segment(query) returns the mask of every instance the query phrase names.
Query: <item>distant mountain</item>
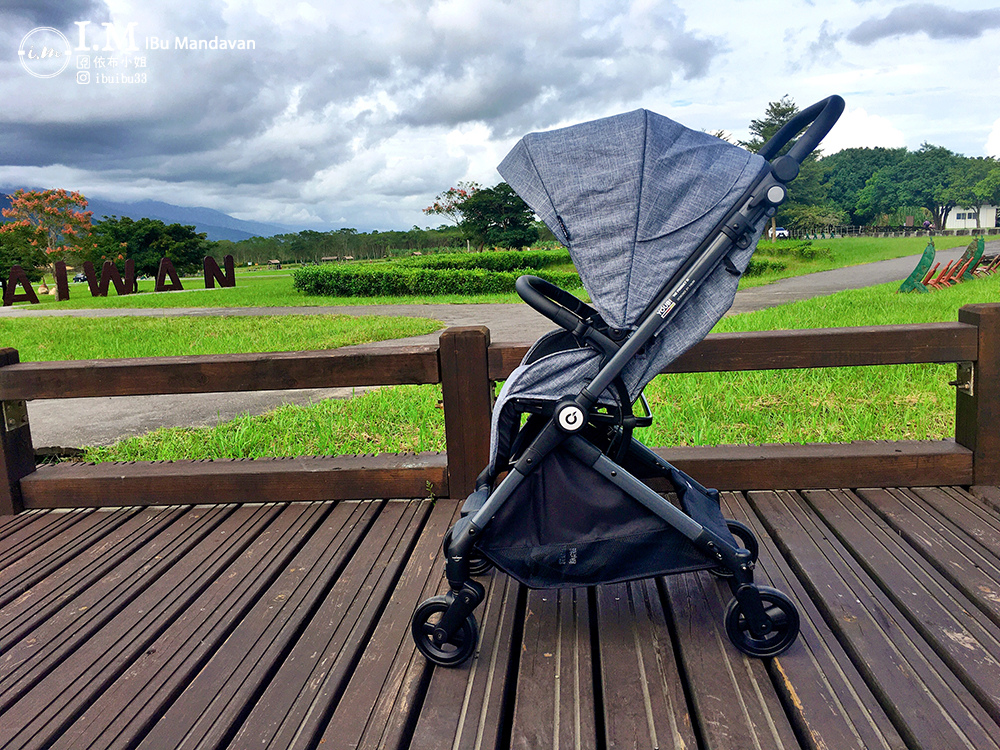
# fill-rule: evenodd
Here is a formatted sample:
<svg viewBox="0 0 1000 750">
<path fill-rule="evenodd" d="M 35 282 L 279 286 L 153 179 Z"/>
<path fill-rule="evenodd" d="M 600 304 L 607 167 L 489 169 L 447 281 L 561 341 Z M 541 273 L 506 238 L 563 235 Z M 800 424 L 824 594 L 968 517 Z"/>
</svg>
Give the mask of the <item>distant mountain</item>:
<svg viewBox="0 0 1000 750">
<path fill-rule="evenodd" d="M 167 224 L 195 225 L 197 231 L 206 233 L 210 240 L 228 240 L 237 241 L 254 236 L 266 237 L 298 230 L 282 225 L 240 220 L 219 211 L 202 207 L 183 207 L 157 201 L 120 202 L 96 198 L 88 200 L 88 210 L 92 211 L 95 222 L 106 216 L 128 217 L 136 220 L 143 218 L 157 219 Z M 14 191 L 8 188 L 0 191 L 0 209 L 10 207 L 8 195 Z"/>
</svg>

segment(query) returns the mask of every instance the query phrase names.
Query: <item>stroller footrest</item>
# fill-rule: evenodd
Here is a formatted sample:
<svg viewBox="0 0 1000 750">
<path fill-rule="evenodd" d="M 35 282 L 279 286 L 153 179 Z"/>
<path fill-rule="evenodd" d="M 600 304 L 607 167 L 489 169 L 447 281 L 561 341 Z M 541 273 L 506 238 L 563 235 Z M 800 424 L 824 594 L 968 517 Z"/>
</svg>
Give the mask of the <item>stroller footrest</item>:
<svg viewBox="0 0 1000 750">
<path fill-rule="evenodd" d="M 488 487 L 483 487 L 472 493 L 466 500 L 461 510 L 461 518 L 476 513 L 484 505 L 490 494 Z"/>
</svg>

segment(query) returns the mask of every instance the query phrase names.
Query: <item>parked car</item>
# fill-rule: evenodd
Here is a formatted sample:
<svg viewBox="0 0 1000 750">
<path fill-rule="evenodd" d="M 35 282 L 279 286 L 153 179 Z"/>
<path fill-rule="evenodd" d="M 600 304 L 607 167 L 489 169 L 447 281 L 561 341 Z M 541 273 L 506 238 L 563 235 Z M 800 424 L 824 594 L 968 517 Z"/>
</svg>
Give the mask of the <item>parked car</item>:
<svg viewBox="0 0 1000 750">
<path fill-rule="evenodd" d="M 775 238 L 788 238 L 789 234 L 788 230 L 783 227 L 777 227 L 775 230 Z"/>
<path fill-rule="evenodd" d="M 87 280 L 87 278 L 85 274 L 81 272 L 76 274 L 73 278 L 73 282 L 83 282 Z"/>
</svg>

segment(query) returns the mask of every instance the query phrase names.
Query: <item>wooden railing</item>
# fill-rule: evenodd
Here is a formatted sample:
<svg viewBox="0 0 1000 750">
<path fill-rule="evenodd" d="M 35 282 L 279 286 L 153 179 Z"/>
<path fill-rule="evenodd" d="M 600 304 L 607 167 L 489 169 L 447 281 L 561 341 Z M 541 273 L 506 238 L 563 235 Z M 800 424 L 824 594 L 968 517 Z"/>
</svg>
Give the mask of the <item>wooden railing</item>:
<svg viewBox="0 0 1000 750">
<path fill-rule="evenodd" d="M 508 376 L 527 350 L 527 345 L 490 345 L 489 332 L 484 326 L 444 330 L 437 345 L 301 352 L 59 362 L 20 363 L 15 349 L 0 349 L 0 513 L 11 514 L 26 508 L 356 499 L 380 497 L 466 496 L 488 458 L 491 408 L 495 382 Z M 955 440 L 656 449 L 666 459 L 710 486 L 729 489 L 1000 484 L 1000 305 L 972 305 L 961 309 L 956 323 L 726 334 L 712 334 L 666 368 L 668 373 L 781 369 L 921 363 L 958 363 Z M 442 384 L 446 439 L 446 454 L 397 454 L 272 459 L 36 465 L 23 401 L 43 399 L 434 383 Z"/>
</svg>

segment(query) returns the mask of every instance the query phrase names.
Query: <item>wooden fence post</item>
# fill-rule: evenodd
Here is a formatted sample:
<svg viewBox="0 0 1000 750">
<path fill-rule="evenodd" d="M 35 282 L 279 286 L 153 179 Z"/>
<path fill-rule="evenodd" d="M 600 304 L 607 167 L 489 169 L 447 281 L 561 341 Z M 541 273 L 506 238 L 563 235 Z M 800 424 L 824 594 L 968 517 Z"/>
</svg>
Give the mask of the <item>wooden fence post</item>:
<svg viewBox="0 0 1000 750">
<path fill-rule="evenodd" d="M 23 509 L 20 482 L 22 478 L 35 471 L 34 451 L 32 446 L 26 408 L 24 401 L 0 401 L 0 515 L 12 515 Z M 0 368 L 20 362 L 18 353 L 15 349 L 5 348 L 0 350 Z"/>
<path fill-rule="evenodd" d="M 488 349 L 490 342 L 489 330 L 484 326 L 446 328 L 440 337 L 439 360 L 442 386 L 446 439 L 448 483 L 448 495 L 453 498 L 464 498 L 474 490 L 477 476 L 487 465 L 489 458 L 491 414 L 493 402 L 493 385 L 488 378 Z"/>
<path fill-rule="evenodd" d="M 978 485 L 1000 485 L 1000 304 L 974 304 L 959 309 L 959 322 L 975 325 L 978 329 L 978 358 L 969 371 L 960 364 L 956 402 L 956 442 L 972 450 L 974 483 Z"/>
</svg>

